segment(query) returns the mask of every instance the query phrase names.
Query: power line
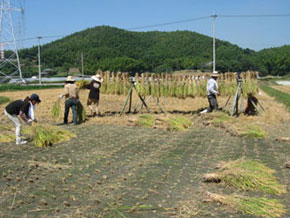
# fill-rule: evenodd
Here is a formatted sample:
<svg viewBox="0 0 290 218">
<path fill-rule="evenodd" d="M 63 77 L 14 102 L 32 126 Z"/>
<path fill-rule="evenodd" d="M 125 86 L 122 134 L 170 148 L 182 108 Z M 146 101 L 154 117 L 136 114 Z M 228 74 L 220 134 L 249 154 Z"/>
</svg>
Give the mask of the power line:
<svg viewBox="0 0 290 218">
<path fill-rule="evenodd" d="M 247 15 L 217 15 L 218 17 L 229 18 L 245 18 L 260 17 L 290 17 L 290 14 L 262 14 L 256 15 L 251 14 Z"/>
<path fill-rule="evenodd" d="M 190 22 L 200 20 L 211 18 L 211 16 L 204 16 L 202 17 L 198 17 L 190 19 L 176 21 L 164 23 L 150 25 L 135 27 L 127 29 L 129 30 L 144 29 L 144 28 L 157 27 L 171 25 L 175 24 L 182 23 Z"/>
<path fill-rule="evenodd" d="M 205 16 L 188 19 L 175 21 L 164 23 L 148 25 L 129 28 L 126 30 L 132 30 L 148 28 L 155 27 L 166 26 L 180 23 L 184 23 L 201 20 L 211 18 L 215 18 L 219 17 L 224 18 L 244 18 L 263 17 L 290 17 L 290 14 L 251 14 L 246 15 L 248 14 L 242 15 L 244 14 L 236 15 L 222 15 L 214 14 L 216 15 Z"/>
</svg>

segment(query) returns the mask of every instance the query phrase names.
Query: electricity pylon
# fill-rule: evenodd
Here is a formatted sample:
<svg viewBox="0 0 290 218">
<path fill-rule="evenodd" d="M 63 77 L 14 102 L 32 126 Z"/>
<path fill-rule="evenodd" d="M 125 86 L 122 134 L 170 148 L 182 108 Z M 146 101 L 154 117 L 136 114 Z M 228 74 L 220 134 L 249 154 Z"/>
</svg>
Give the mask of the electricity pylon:
<svg viewBox="0 0 290 218">
<path fill-rule="evenodd" d="M 14 24 L 17 14 L 14 16 L 15 12 L 21 13 L 22 16 L 24 13 L 24 9 L 22 8 L 13 7 L 10 0 L 1 0 L 0 7 L 0 48 L 1 52 L 0 61 L 0 72 L 1 76 L 5 76 L 4 80 L 18 74 L 21 79 L 23 78 L 21 68 L 18 51 L 17 41 L 15 35 L 16 33 L 14 28 Z"/>
</svg>

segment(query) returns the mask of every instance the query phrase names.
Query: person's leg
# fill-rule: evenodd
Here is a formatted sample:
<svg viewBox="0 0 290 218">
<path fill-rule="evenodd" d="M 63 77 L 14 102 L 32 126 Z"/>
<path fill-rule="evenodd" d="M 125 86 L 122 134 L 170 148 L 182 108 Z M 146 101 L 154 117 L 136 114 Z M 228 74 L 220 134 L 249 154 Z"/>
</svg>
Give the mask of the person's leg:
<svg viewBox="0 0 290 218">
<path fill-rule="evenodd" d="M 89 98 L 88 97 L 87 104 L 87 105 L 90 110 L 92 114 L 93 117 L 95 114 L 95 110 L 92 100 Z"/>
<path fill-rule="evenodd" d="M 72 104 L 71 104 L 73 116 L 73 122 L 76 126 L 77 122 L 77 104 L 78 104 L 76 100 L 73 100 Z"/>
<path fill-rule="evenodd" d="M 98 109 L 99 105 L 99 100 L 96 100 L 95 105 L 95 111 L 96 115 L 99 115 L 99 107 Z"/>
<path fill-rule="evenodd" d="M 65 108 L 64 119 L 64 123 L 67 124 L 68 122 L 69 109 L 71 106 L 71 99 L 67 99 L 65 102 Z"/>
<path fill-rule="evenodd" d="M 213 96 L 212 100 L 212 104 L 213 110 L 218 110 L 218 104 L 216 96 Z"/>
<path fill-rule="evenodd" d="M 207 96 L 209 104 L 209 106 L 207 110 L 208 113 L 212 112 L 213 108 L 211 98 L 213 97 L 211 96 Z"/>
<path fill-rule="evenodd" d="M 15 115 L 10 115 L 10 114 L 6 112 L 6 111 L 5 109 L 5 114 L 13 123 L 15 127 L 15 128 L 16 144 L 20 144 L 22 142 L 21 137 L 21 126 L 22 126 L 21 122 L 17 116 Z M 27 143 L 25 142 L 27 141 L 23 141 L 23 144 Z"/>
</svg>

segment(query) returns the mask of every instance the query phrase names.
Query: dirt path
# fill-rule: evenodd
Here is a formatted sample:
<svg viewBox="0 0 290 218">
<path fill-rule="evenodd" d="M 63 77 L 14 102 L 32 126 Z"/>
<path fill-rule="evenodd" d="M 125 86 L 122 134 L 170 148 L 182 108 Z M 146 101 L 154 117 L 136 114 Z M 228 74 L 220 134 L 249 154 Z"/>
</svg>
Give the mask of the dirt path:
<svg viewBox="0 0 290 218">
<path fill-rule="evenodd" d="M 277 170 L 277 176 L 282 184 L 286 185 L 289 193 L 290 173 L 283 165 L 289 157 L 289 143 L 266 139 L 261 140 L 232 137 L 222 129 L 214 128 L 193 128 L 186 132 L 174 133 L 159 130 L 120 126 L 91 124 L 77 127 L 70 126 L 66 127 L 77 133 L 78 138 L 46 149 L 35 148 L 31 145 L 23 146 L 16 146 L 12 143 L 0 143 L 0 191 L 1 195 L 0 204 L 0 216 L 10 217 L 25 216 L 29 217 L 52 216 L 63 216 L 108 217 L 165 217 L 178 216 L 181 212 L 194 215 L 198 217 L 223 217 L 231 215 L 223 210 L 216 210 L 217 205 L 203 204 L 201 200 L 205 191 L 222 192 L 237 192 L 237 190 L 202 183 L 202 174 L 213 171 L 214 166 L 220 161 L 232 160 L 243 157 L 260 160 L 268 166 Z M 290 211 L 290 194 L 279 197 Z M 289 213 L 283 217 L 290 217 Z"/>
</svg>

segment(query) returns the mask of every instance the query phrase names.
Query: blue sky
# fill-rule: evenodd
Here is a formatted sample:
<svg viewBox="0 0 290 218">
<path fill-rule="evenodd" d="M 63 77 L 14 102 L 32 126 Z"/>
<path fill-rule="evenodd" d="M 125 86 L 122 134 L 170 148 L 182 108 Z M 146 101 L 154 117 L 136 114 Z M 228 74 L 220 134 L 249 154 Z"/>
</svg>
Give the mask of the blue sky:
<svg viewBox="0 0 290 218">
<path fill-rule="evenodd" d="M 103 25 L 107 25 L 127 29 L 154 24 L 158 24 L 204 16 L 209 16 L 215 13 L 219 15 L 274 14 L 290 14 L 290 0 L 25 0 L 24 7 L 25 11 L 24 22 L 24 38 L 40 36 L 65 36 L 92 27 Z M 217 38 L 231 42 L 245 48 L 249 48 L 257 50 L 264 48 L 279 46 L 286 44 L 290 44 L 290 17 L 238 18 L 226 18 L 218 17 L 216 24 L 216 34 Z M 165 31 L 186 30 L 193 31 L 210 36 L 212 36 L 212 19 L 206 19 L 204 20 L 196 21 L 165 26 L 139 29 L 134 31 L 149 31 L 156 30 Z M 36 39 L 24 41 L 24 46 L 29 47 L 37 43 Z M 41 43 L 46 43 L 57 38 L 41 39 Z M 24 0 L 10 0 L 17 2 Z"/>
</svg>

